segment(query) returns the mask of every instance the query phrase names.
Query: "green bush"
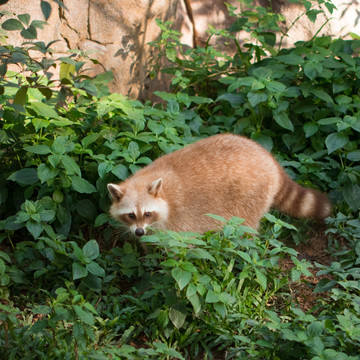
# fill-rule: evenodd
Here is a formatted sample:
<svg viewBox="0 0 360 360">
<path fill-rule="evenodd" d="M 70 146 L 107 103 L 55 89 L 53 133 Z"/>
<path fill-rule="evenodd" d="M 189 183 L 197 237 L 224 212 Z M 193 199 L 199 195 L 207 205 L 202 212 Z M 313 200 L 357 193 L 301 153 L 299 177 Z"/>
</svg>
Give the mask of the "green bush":
<svg viewBox="0 0 360 360">
<path fill-rule="evenodd" d="M 358 39 L 346 40 L 318 37 L 285 50 L 276 43 L 274 32 L 280 29 L 281 16 L 261 7 L 248 8 L 238 14 L 229 6 L 230 13 L 234 15 L 234 24 L 227 30 L 210 29 L 211 37 L 219 36 L 236 45 L 237 53 L 231 57 L 208 45 L 181 52 L 180 35 L 159 21 L 163 34 L 153 45 L 170 63 L 166 69 L 155 64 L 150 76 L 161 70 L 172 75 L 173 93 L 158 92 L 165 105 L 144 104 L 110 92 L 106 85 L 112 78 L 110 71 L 91 78 L 86 75 L 87 68 L 97 61 L 76 50 L 59 58 L 50 45 L 35 41 L 37 29 L 46 24 L 31 20 L 27 14 L 16 16 L 9 14 L 2 24 L 0 54 L 0 230 L 0 358 L 9 359 L 145 359 L 195 358 L 258 359 L 359 359 L 359 272 L 360 140 Z M 121 181 L 162 154 L 176 150 L 199 138 L 226 131 L 245 134 L 272 151 L 291 175 L 303 184 L 329 192 L 335 204 L 334 217 L 328 219 L 328 239 L 336 260 L 331 265 L 315 264 L 324 277 L 315 288 L 315 292 L 325 292 L 314 308 L 304 314 L 291 290 L 292 282 L 305 282 L 303 275 L 312 276 L 310 263 L 297 257 L 297 252 L 279 241 L 289 234 L 297 239 L 301 237 L 296 228 L 268 213 L 260 235 L 248 235 L 249 230 L 236 217 L 224 225 L 222 232 L 203 234 L 156 233 L 143 239 L 150 251 L 143 255 L 138 244 L 122 243 L 121 229 L 108 216 L 109 200 L 106 183 Z M 19 31 L 27 42 L 17 48 L 6 42 L 6 31 Z M 319 10 L 305 0 L 304 14 L 314 21 Z M 234 35 L 239 31 L 247 32 L 252 40 L 240 45 Z M 292 260 L 293 267 L 288 273 L 281 266 L 284 258 Z M 49 14 L 48 2 L 41 2 L 44 15 Z M 319 1 L 332 11 L 332 3 Z"/>
</svg>

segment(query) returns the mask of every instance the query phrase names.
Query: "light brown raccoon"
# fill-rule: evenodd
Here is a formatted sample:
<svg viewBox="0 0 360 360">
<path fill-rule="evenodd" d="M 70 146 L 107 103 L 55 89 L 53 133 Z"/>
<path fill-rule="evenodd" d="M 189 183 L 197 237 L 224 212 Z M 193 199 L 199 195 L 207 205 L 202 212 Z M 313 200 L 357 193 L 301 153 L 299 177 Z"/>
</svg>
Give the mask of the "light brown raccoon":
<svg viewBox="0 0 360 360">
<path fill-rule="evenodd" d="M 182 149 L 159 158 L 122 183 L 118 184 L 108 184 L 108 188 L 113 200 L 110 212 L 112 216 L 128 226 L 130 231 L 138 236 L 145 235 L 147 227 L 181 231 L 192 231 L 201 233 L 219 228 L 219 223 L 205 214 L 216 214 L 228 219 L 235 216 L 245 219 L 245 225 L 257 229 L 260 219 L 272 206 L 294 217 L 323 219 L 331 215 L 332 205 L 325 195 L 315 190 L 302 187 L 296 183 L 289 177 L 270 153 L 253 141 L 241 136 L 229 134 L 220 134 L 201 140 Z"/>
</svg>

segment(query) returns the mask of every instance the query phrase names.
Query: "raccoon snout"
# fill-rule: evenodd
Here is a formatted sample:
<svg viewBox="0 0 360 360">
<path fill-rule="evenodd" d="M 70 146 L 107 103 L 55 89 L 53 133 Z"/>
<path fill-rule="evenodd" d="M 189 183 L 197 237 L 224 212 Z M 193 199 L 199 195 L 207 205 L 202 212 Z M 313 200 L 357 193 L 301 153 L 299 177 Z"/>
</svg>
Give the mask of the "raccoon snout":
<svg viewBox="0 0 360 360">
<path fill-rule="evenodd" d="M 143 228 L 136 228 L 135 233 L 136 236 L 141 237 L 145 234 L 145 232 Z"/>
</svg>

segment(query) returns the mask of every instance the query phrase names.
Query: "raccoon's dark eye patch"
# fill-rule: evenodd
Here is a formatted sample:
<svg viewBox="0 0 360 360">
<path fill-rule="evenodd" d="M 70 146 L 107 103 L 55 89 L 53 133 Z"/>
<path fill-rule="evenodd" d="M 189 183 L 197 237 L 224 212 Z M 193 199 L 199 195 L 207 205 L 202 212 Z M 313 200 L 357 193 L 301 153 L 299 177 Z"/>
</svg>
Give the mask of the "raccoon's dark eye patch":
<svg viewBox="0 0 360 360">
<path fill-rule="evenodd" d="M 145 212 L 144 215 L 145 218 L 148 218 L 152 216 L 152 213 L 150 212 Z"/>
<path fill-rule="evenodd" d="M 126 215 L 129 217 L 127 218 L 134 219 L 136 218 L 136 215 L 133 213 L 130 213 Z"/>
</svg>

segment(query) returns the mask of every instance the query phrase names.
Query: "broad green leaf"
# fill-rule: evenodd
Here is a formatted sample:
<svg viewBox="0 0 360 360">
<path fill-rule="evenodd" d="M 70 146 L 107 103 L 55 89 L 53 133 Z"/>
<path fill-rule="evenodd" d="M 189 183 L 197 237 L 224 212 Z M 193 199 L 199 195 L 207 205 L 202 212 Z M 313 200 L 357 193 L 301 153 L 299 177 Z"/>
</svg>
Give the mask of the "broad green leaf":
<svg viewBox="0 0 360 360">
<path fill-rule="evenodd" d="M 195 314 L 198 315 L 200 313 L 201 309 L 201 302 L 199 296 L 196 294 L 189 296 L 188 299 L 193 307 Z"/>
<path fill-rule="evenodd" d="M 215 293 L 213 290 L 209 289 L 206 295 L 205 302 L 208 303 L 216 303 L 220 301 L 220 297 L 219 294 Z"/>
<path fill-rule="evenodd" d="M 325 143 L 328 150 L 328 154 L 330 154 L 338 149 L 342 148 L 347 144 L 349 140 L 347 135 L 343 133 L 330 133 L 325 140 Z"/>
<path fill-rule="evenodd" d="M 59 155 L 53 154 L 48 157 L 48 159 L 51 165 L 55 168 L 57 167 L 61 160 L 62 156 L 63 155 Z"/>
<path fill-rule="evenodd" d="M 61 161 L 63 165 L 65 168 L 66 172 L 68 175 L 72 175 L 77 174 L 75 175 L 81 176 L 81 171 L 78 165 L 75 160 L 71 157 L 65 154 L 61 157 Z"/>
<path fill-rule="evenodd" d="M 265 292 L 267 288 L 267 279 L 264 273 L 259 270 L 260 269 L 254 268 L 257 281 L 260 285 Z"/>
<path fill-rule="evenodd" d="M 356 211 L 360 209 L 360 186 L 357 184 L 347 183 L 344 187 L 342 191 L 345 200 L 351 208 L 352 210 Z"/>
<path fill-rule="evenodd" d="M 39 179 L 37 174 L 37 170 L 33 168 L 25 168 L 12 173 L 8 178 L 8 180 L 11 180 L 23 185 L 31 185 L 36 183 Z"/>
<path fill-rule="evenodd" d="M 187 309 L 184 303 L 183 302 L 179 302 L 177 303 L 176 303 L 170 308 L 169 313 L 169 318 L 175 327 L 178 329 L 182 328 L 185 322 L 187 314 Z"/>
<path fill-rule="evenodd" d="M 131 141 L 128 147 L 128 150 L 129 154 L 133 160 L 136 160 L 141 154 L 139 149 L 139 145 L 135 142 Z"/>
<path fill-rule="evenodd" d="M 99 248 L 98 244 L 96 240 L 90 240 L 84 245 L 83 250 L 84 256 L 92 260 L 96 259 L 99 255 Z"/>
<path fill-rule="evenodd" d="M 96 218 L 94 224 L 95 227 L 98 227 L 104 225 L 109 219 L 107 214 L 103 213 L 101 214 L 99 214 Z"/>
<path fill-rule="evenodd" d="M 46 145 L 36 145 L 32 146 L 25 146 L 24 149 L 25 150 L 28 152 L 36 154 L 43 155 L 51 153 L 50 148 Z"/>
<path fill-rule="evenodd" d="M 47 128 L 49 126 L 50 122 L 49 120 L 37 118 L 35 118 L 31 120 L 34 126 L 36 132 L 40 130 L 42 128 Z"/>
<path fill-rule="evenodd" d="M 172 270 L 171 273 L 173 277 L 177 283 L 180 289 L 180 290 L 184 289 L 186 285 L 190 282 L 192 275 L 192 273 L 184 270 L 180 268 L 176 268 Z"/>
<path fill-rule="evenodd" d="M 245 252 L 241 251 L 237 251 L 237 254 L 243 259 L 249 263 L 252 263 L 252 260 L 249 254 Z"/>
<path fill-rule="evenodd" d="M 347 159 L 351 161 L 360 161 L 360 150 L 356 150 L 358 151 L 349 152 L 347 155 Z"/>
<path fill-rule="evenodd" d="M 77 201 L 76 205 L 76 209 L 79 215 L 81 216 L 89 221 L 93 222 L 97 215 L 97 210 L 95 206 L 91 200 L 89 199 L 82 199 Z"/>
<path fill-rule="evenodd" d="M 19 105 L 23 106 L 25 105 L 27 96 L 28 88 L 27 86 L 22 86 L 17 92 L 14 98 L 13 103 Z"/>
<path fill-rule="evenodd" d="M 49 2 L 42 0 L 41 3 L 41 8 L 42 14 L 43 14 L 45 19 L 48 20 L 51 14 L 52 9 L 50 4 L 49 3 Z"/>
<path fill-rule="evenodd" d="M 15 19 L 9 19 L 5 21 L 1 25 L 4 30 L 22 30 L 24 27 L 22 23 L 19 20 Z"/>
<path fill-rule="evenodd" d="M 318 127 L 315 123 L 311 122 L 308 122 L 303 125 L 303 128 L 306 138 L 310 137 L 316 133 L 317 133 L 318 129 Z"/>
<path fill-rule="evenodd" d="M 147 124 L 148 127 L 154 134 L 159 135 L 163 133 L 165 129 L 165 128 L 161 123 L 151 120 L 149 120 Z"/>
<path fill-rule="evenodd" d="M 77 262 L 75 262 L 72 264 L 73 280 L 74 280 L 82 278 L 87 276 L 88 274 L 88 270 L 82 265 Z"/>
<path fill-rule="evenodd" d="M 59 117 L 58 113 L 56 112 L 54 108 L 44 103 L 40 102 L 35 102 L 31 103 L 31 108 L 39 115 L 44 117 L 58 119 Z"/>
<path fill-rule="evenodd" d="M 237 32 L 243 29 L 244 25 L 247 24 L 248 20 L 248 18 L 244 17 L 238 18 L 236 18 L 235 22 L 230 26 L 229 31 L 230 33 L 235 32 Z"/>
<path fill-rule="evenodd" d="M 94 316 L 89 312 L 84 310 L 81 306 L 77 305 L 73 305 L 73 307 L 77 316 L 80 321 L 89 325 L 94 325 L 94 320 L 95 322 Z"/>
<path fill-rule="evenodd" d="M 190 259 L 196 258 L 197 259 L 204 259 L 209 260 L 214 262 L 216 261 L 215 259 L 207 250 L 199 248 L 194 248 L 196 249 L 189 249 L 187 253 L 187 258 Z"/>
<path fill-rule="evenodd" d="M 291 65 L 301 65 L 304 63 L 304 59 L 301 56 L 293 54 L 289 54 L 287 55 L 281 55 L 276 57 L 276 59 L 286 64 Z"/>
<path fill-rule="evenodd" d="M 103 277 L 105 276 L 105 272 L 103 268 L 98 264 L 95 262 L 91 262 L 91 263 L 86 265 L 86 269 L 91 273 L 94 275 L 98 276 Z"/>
<path fill-rule="evenodd" d="M 81 142 L 84 147 L 88 147 L 91 144 L 97 141 L 100 136 L 100 134 L 98 133 L 93 133 L 88 135 L 81 140 Z"/>
<path fill-rule="evenodd" d="M 21 35 L 24 39 L 33 40 L 37 38 L 37 32 L 36 28 L 32 25 L 31 24 L 28 28 L 24 29 L 22 29 L 20 33 Z"/>
<path fill-rule="evenodd" d="M 267 83 L 266 84 L 266 89 L 269 90 L 269 91 L 277 94 L 282 93 L 286 90 L 287 86 L 282 83 L 277 81 L 271 81 Z"/>
<path fill-rule="evenodd" d="M 39 237 L 41 234 L 43 229 L 41 223 L 32 220 L 28 220 L 26 223 L 26 227 L 27 229 L 32 235 L 35 239 L 39 238 Z"/>
<path fill-rule="evenodd" d="M 317 89 L 311 89 L 311 93 L 317 97 L 323 100 L 328 103 L 333 103 L 333 101 L 332 97 L 325 92 L 325 91 Z"/>
<path fill-rule="evenodd" d="M 60 66 L 60 70 L 59 75 L 60 80 L 66 79 L 71 81 L 73 76 L 75 72 L 75 65 L 63 62 L 62 62 Z"/>
<path fill-rule="evenodd" d="M 262 92 L 249 92 L 247 96 L 250 103 L 252 107 L 254 107 L 263 102 L 267 101 L 268 97 L 268 96 L 266 93 Z"/>
<path fill-rule="evenodd" d="M 17 16 L 20 21 L 24 24 L 26 25 L 24 26 L 29 26 L 30 20 L 30 15 L 26 13 L 25 14 L 21 14 Z"/>
<path fill-rule="evenodd" d="M 294 129 L 293 125 L 286 112 L 282 111 L 284 112 L 276 113 L 278 112 L 273 112 L 273 115 L 275 120 L 277 124 L 286 129 L 292 131 L 294 131 Z"/>
<path fill-rule="evenodd" d="M 112 170 L 111 171 L 117 178 L 121 180 L 125 180 L 128 176 L 128 170 L 124 165 L 120 164 L 119 164 L 115 166 L 114 166 Z"/>
<path fill-rule="evenodd" d="M 97 191 L 94 185 L 93 185 L 86 180 L 76 175 L 73 175 L 71 179 L 71 185 L 74 190 L 80 193 L 84 193 L 89 194 L 93 193 Z"/>
</svg>

